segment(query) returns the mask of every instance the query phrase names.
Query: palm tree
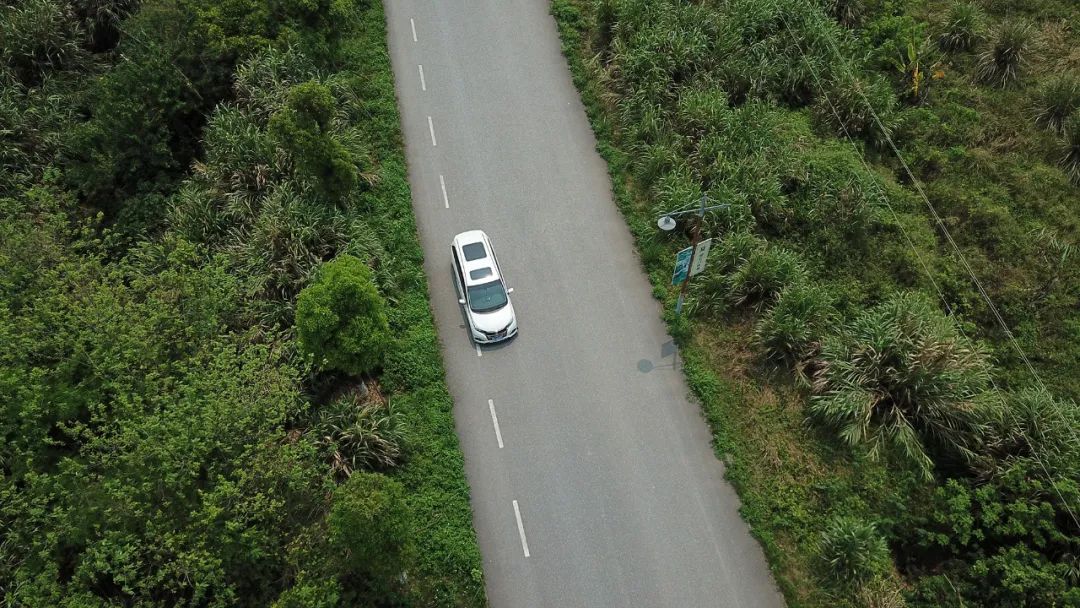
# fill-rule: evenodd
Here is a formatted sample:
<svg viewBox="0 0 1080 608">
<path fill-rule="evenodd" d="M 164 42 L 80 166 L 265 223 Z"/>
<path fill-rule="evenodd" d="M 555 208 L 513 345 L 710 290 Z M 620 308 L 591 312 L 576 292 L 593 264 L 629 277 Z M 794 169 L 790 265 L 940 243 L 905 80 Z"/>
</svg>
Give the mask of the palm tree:
<svg viewBox="0 0 1080 608">
<path fill-rule="evenodd" d="M 982 423 L 978 399 L 989 383 L 989 365 L 981 349 L 957 331 L 955 324 L 920 295 L 902 292 L 860 315 L 842 336 L 825 341 L 814 380 L 810 410 L 813 417 L 836 430 L 841 438 L 852 447 L 864 446 L 871 457 L 878 457 L 884 449 L 894 448 L 914 462 L 928 478 L 934 467 L 927 448 L 970 461 L 974 442 Z"/>
</svg>

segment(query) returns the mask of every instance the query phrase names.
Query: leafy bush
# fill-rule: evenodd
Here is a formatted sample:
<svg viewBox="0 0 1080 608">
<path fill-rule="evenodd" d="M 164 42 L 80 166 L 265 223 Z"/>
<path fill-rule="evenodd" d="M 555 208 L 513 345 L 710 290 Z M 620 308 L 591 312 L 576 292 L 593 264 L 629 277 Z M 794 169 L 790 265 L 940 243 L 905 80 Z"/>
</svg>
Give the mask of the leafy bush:
<svg viewBox="0 0 1080 608">
<path fill-rule="evenodd" d="M 975 402 L 989 383 L 989 366 L 981 350 L 959 332 L 953 322 L 920 296 L 912 293 L 900 293 L 855 318 L 845 334 L 825 341 L 814 380 L 814 395 L 809 406 L 812 416 L 835 430 L 847 445 L 865 447 L 871 457 L 878 457 L 885 447 L 895 447 L 929 477 L 934 465 L 927 450 L 934 449 L 940 454 L 969 459 L 982 422 Z"/>
<path fill-rule="evenodd" d="M 816 354 L 822 340 L 835 321 L 835 315 L 831 294 L 821 286 L 804 283 L 796 283 L 783 289 L 772 306 L 758 321 L 755 328 L 755 339 L 769 360 L 790 365 L 798 366 Z"/>
<path fill-rule="evenodd" d="M 800 256 L 795 252 L 776 246 L 770 246 L 763 249 L 753 252 L 735 268 L 734 272 L 729 276 L 727 296 L 732 303 L 738 305 L 748 305 L 759 308 L 776 296 L 785 288 L 806 281 L 807 272 Z"/>
<path fill-rule="evenodd" d="M 1080 184 L 1080 113 L 1075 113 L 1065 123 L 1061 147 L 1062 153 L 1059 164 L 1073 183 Z"/>
<path fill-rule="evenodd" d="M 931 85 L 935 77 L 934 72 L 939 69 L 939 63 L 936 59 L 934 50 L 929 39 L 925 38 L 912 38 L 906 42 L 904 48 L 900 50 L 892 60 L 893 67 L 899 74 L 903 84 L 902 88 L 904 92 L 906 100 L 914 104 L 926 103 Z"/>
<path fill-rule="evenodd" d="M 896 99 L 888 83 L 882 77 L 866 76 L 855 76 L 851 68 L 834 70 L 833 76 L 825 85 L 825 90 L 821 91 L 813 109 L 815 118 L 840 136 L 860 137 L 872 145 L 883 146 L 897 125 Z"/>
<path fill-rule="evenodd" d="M 724 310 L 728 304 L 729 275 L 752 255 L 767 246 L 764 240 L 747 231 L 739 231 L 731 233 L 720 239 L 712 246 L 705 271 L 695 279 L 690 288 L 693 297 L 689 309 L 692 313 L 715 314 Z"/>
<path fill-rule="evenodd" d="M 409 548 L 410 522 L 405 504 L 405 490 L 399 482 L 379 473 L 357 472 L 334 491 L 333 502 L 328 519 L 330 542 L 348 569 L 358 574 L 376 577 L 386 584 L 385 580 L 399 573 Z"/>
<path fill-rule="evenodd" d="M 831 577 L 842 584 L 858 584 L 869 580 L 884 573 L 891 563 L 891 557 L 885 540 L 878 532 L 874 524 L 850 517 L 837 517 L 831 521 L 821 537 L 820 553 L 828 567 L 828 572 Z"/>
<path fill-rule="evenodd" d="M 827 9 L 829 14 L 841 24 L 847 27 L 855 27 L 860 23 L 867 12 L 867 4 L 866 0 L 827 0 Z"/>
<path fill-rule="evenodd" d="M 344 254 L 320 267 L 314 282 L 298 294 L 296 311 L 296 325 L 300 348 L 315 357 L 316 362 L 326 367 L 357 375 L 372 371 L 380 365 L 389 341 L 389 333 L 384 302 L 373 283 L 371 270 L 360 259 Z"/>
<path fill-rule="evenodd" d="M 355 7 L 366 4 L 358 0 L 310 0 L 267 3 L 256 0 L 182 0 L 183 9 L 206 40 L 207 50 L 214 54 L 241 60 L 271 46 L 282 47 L 292 44 L 300 46 L 305 53 L 324 61 L 332 60 L 339 49 L 339 43 L 344 35 L 351 32 L 356 24 Z"/>
<path fill-rule="evenodd" d="M 943 50 L 952 52 L 969 50 L 982 40 L 985 27 L 985 18 L 980 8 L 969 1 L 959 1 L 951 4 L 942 32 L 938 39 L 939 44 Z"/>
<path fill-rule="evenodd" d="M 1019 80 L 1020 72 L 1027 59 L 1027 55 L 1032 39 L 1032 27 L 1025 22 L 1013 20 L 1003 22 L 992 34 L 989 48 L 979 54 L 976 74 L 979 80 L 987 84 L 1003 88 L 1015 83 Z"/>
<path fill-rule="evenodd" d="M 1080 107 L 1080 79 L 1074 76 L 1063 76 L 1052 79 L 1040 90 L 1036 103 L 1035 121 L 1038 126 L 1046 128 L 1058 133 L 1063 133 L 1067 119 Z"/>
<path fill-rule="evenodd" d="M 87 47 L 93 52 L 98 53 L 113 49 L 119 40 L 121 23 L 126 18 L 141 5 L 141 0 L 74 0 L 72 3 L 74 11 L 82 23 L 87 35 Z"/>
<path fill-rule="evenodd" d="M 789 204 L 793 209 L 792 231 L 803 242 L 812 243 L 830 259 L 841 263 L 850 252 L 860 250 L 875 223 L 879 221 L 885 206 L 881 199 L 886 187 L 877 175 L 867 169 L 852 146 L 838 143 L 814 148 L 802 157 L 802 168 L 797 179 L 789 180 Z"/>
<path fill-rule="evenodd" d="M 358 470 L 385 470 L 400 464 L 404 457 L 404 426 L 400 415 L 390 402 L 385 403 L 376 398 L 361 400 L 352 395 L 338 399 L 326 406 L 318 414 L 311 432 L 317 437 L 316 443 L 328 452 L 331 470 L 337 475 L 347 478 Z"/>
<path fill-rule="evenodd" d="M 335 108 L 333 95 L 327 86 L 313 81 L 309 81 L 290 88 L 287 105 L 270 119 L 270 131 L 289 154 L 295 164 L 314 184 L 317 191 L 332 202 L 340 202 L 352 193 L 358 182 L 358 175 L 354 160 L 342 143 L 330 134 Z"/>
<path fill-rule="evenodd" d="M 36 85 L 48 74 L 81 59 L 84 53 L 80 45 L 81 34 L 69 3 L 61 0 L 24 0 L 26 1 L 0 5 L 0 62 L 13 70 L 19 80 L 25 84 Z"/>
<path fill-rule="evenodd" d="M 250 276 L 252 293 L 267 303 L 281 303 L 287 305 L 282 309 L 263 306 L 264 317 L 269 321 L 287 323 L 289 306 L 300 290 L 309 280 L 323 259 L 332 257 L 346 247 L 353 232 L 346 217 L 334 208 L 327 208 L 298 194 L 289 186 L 279 186 L 269 192 L 262 201 L 256 217 L 250 218 L 250 224 L 233 229 L 240 234 L 230 234 L 222 246 L 237 266 Z"/>
<path fill-rule="evenodd" d="M 722 237 L 711 249 L 708 261 L 708 274 L 726 275 L 742 264 L 754 254 L 765 248 L 767 244 L 765 240 L 749 231 L 737 231 Z"/>
<path fill-rule="evenodd" d="M 1044 389 L 1028 388 L 998 396 L 991 401 L 989 410 L 990 422 L 979 450 L 977 468 L 982 478 L 989 478 L 1004 474 L 1010 469 L 1024 462 L 1037 462 L 1036 474 L 1045 478 L 1049 471 L 1080 471 L 1080 440 L 1075 431 L 1080 425 L 1080 410 L 1074 402 L 1056 398 Z"/>
<path fill-rule="evenodd" d="M 200 151 L 199 141 L 204 124 L 216 105 L 228 95 L 234 59 L 210 53 L 205 40 L 179 2 L 147 2 L 141 9 L 123 22 L 124 34 L 116 51 L 120 60 L 96 79 L 81 97 L 88 120 L 78 123 L 65 141 L 71 167 L 66 174 L 69 185 L 83 195 L 89 204 L 112 215 L 126 205 L 144 203 L 146 194 L 169 192 Z M 152 209 L 140 215 L 162 216 L 166 209 Z"/>
<path fill-rule="evenodd" d="M 338 582 L 334 580 L 326 580 L 315 582 L 300 580 L 294 586 L 287 590 L 272 604 L 270 608 L 337 608 L 342 593 Z"/>
<path fill-rule="evenodd" d="M 963 479 L 949 479 L 935 489 L 917 515 L 896 529 L 909 532 L 902 541 L 904 553 L 921 556 L 926 573 L 943 574 L 952 580 L 940 588 L 932 575 L 924 579 L 913 595 L 919 605 L 932 605 L 943 600 L 953 601 L 959 595 L 968 605 L 1049 607 L 1074 605 L 1080 597 L 1080 570 L 1075 547 L 1078 530 L 1072 515 L 1080 496 L 1074 467 L 1071 480 L 1060 480 L 1051 487 L 1035 462 L 1027 461 L 984 483 Z"/>
</svg>

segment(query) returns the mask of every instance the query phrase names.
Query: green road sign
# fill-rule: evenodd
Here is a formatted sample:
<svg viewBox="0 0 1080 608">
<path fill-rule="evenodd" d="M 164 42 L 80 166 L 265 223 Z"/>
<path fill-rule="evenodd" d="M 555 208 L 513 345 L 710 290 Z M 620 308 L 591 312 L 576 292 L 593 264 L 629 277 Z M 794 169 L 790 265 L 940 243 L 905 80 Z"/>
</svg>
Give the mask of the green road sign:
<svg viewBox="0 0 1080 608">
<path fill-rule="evenodd" d="M 679 285 L 687 279 L 691 259 L 693 252 L 693 247 L 688 247 L 678 252 L 672 278 L 672 285 Z"/>
</svg>

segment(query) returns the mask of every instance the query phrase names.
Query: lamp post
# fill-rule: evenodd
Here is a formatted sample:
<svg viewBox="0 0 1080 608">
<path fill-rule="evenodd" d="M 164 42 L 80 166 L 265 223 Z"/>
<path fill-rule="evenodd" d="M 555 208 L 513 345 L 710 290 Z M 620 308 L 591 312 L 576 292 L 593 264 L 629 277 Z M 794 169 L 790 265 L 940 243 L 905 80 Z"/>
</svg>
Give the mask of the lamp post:
<svg viewBox="0 0 1080 608">
<path fill-rule="evenodd" d="M 700 225 L 706 211 L 728 207 L 728 204 L 717 204 L 708 206 L 709 199 L 704 192 L 696 209 L 679 210 L 666 213 L 658 218 L 657 224 L 660 229 L 666 232 L 673 230 L 677 224 L 674 218 L 683 215 L 694 214 L 694 221 L 692 229 L 691 246 L 691 251 L 686 275 L 682 282 L 676 306 L 676 316 L 680 315 L 688 287 L 690 276 L 700 239 Z"/>
</svg>

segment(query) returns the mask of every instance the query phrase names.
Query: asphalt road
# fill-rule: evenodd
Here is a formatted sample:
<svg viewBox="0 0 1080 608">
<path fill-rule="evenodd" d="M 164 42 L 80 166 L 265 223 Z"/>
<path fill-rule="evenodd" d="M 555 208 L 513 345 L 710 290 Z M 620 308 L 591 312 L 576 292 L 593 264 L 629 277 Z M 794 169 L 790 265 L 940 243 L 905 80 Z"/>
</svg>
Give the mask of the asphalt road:
<svg viewBox="0 0 1080 608">
<path fill-rule="evenodd" d="M 761 551 L 737 513 L 738 499 L 711 450 L 708 429 L 680 373 L 672 368 L 673 349 L 624 222 L 613 202 L 607 172 L 561 52 L 556 26 L 542 0 L 389 0 L 386 5 L 391 53 L 406 143 L 410 180 L 461 443 L 491 606 L 501 607 L 708 606 L 757 608 L 783 605 Z M 454 234 L 477 227 L 490 235 L 513 293 L 521 333 L 511 343 L 476 351 L 469 338 L 452 283 L 449 245 Z"/>
</svg>

